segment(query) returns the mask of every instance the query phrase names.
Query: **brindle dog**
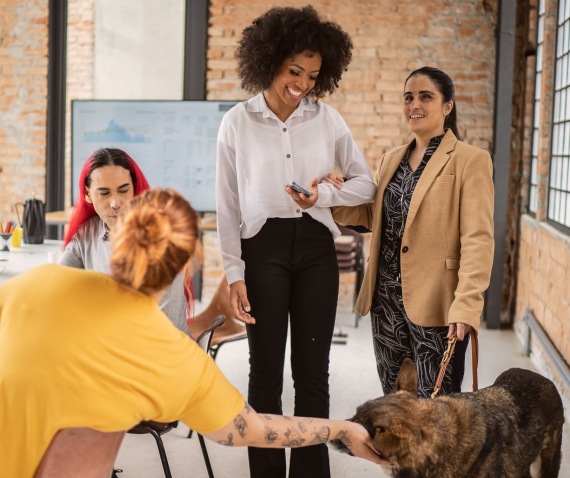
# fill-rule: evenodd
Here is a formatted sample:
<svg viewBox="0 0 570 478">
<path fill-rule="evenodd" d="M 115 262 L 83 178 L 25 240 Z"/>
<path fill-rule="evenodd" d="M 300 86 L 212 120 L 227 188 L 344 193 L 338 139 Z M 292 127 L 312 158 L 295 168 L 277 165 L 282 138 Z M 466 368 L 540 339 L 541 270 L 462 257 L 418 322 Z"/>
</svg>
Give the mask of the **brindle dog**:
<svg viewBox="0 0 570 478">
<path fill-rule="evenodd" d="M 513 368 L 502 373 L 491 386 L 472 393 L 460 393 L 429 399 L 417 398 L 414 390 L 416 367 L 409 359 L 400 370 L 398 385 L 411 388 L 369 401 L 360 406 L 352 420 L 363 425 L 370 432 L 377 452 L 391 463 L 383 469 L 391 476 L 397 478 L 557 478 L 560 469 L 562 431 L 564 419 L 562 400 L 554 384 L 543 376 L 528 370 Z M 348 451 L 340 442 L 334 442 L 333 447 L 341 451 Z"/>
</svg>

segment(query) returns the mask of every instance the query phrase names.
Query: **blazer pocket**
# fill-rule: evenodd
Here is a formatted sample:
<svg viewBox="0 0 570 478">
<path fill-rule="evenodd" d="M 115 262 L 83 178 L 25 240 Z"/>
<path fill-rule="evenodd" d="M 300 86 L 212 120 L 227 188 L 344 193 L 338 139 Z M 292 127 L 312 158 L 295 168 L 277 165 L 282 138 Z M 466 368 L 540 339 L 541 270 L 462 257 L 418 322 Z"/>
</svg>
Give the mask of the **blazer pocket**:
<svg viewBox="0 0 570 478">
<path fill-rule="evenodd" d="M 434 180 L 434 184 L 441 183 L 449 183 L 454 182 L 455 178 L 455 175 L 439 175 L 441 176 L 437 176 Z"/>
<path fill-rule="evenodd" d="M 448 269 L 459 269 L 460 262 L 459 259 L 447 258 L 445 260 L 447 270 Z"/>
</svg>

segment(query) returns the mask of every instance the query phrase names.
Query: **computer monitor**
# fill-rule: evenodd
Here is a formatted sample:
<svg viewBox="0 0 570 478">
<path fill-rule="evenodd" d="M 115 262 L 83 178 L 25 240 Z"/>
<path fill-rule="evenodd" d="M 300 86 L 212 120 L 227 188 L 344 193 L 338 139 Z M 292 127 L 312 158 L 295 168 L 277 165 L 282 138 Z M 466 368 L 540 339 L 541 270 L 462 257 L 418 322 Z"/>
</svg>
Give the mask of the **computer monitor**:
<svg viewBox="0 0 570 478">
<path fill-rule="evenodd" d="M 169 187 L 178 191 L 187 198 L 196 211 L 202 213 L 215 211 L 216 140 L 220 123 L 224 114 L 235 105 L 238 101 L 200 101 L 72 100 L 71 162 L 72 182 L 71 187 L 73 203 L 77 200 L 79 174 L 86 159 L 96 150 L 103 147 L 120 148 L 129 154 L 139 165 L 152 187 Z"/>
</svg>

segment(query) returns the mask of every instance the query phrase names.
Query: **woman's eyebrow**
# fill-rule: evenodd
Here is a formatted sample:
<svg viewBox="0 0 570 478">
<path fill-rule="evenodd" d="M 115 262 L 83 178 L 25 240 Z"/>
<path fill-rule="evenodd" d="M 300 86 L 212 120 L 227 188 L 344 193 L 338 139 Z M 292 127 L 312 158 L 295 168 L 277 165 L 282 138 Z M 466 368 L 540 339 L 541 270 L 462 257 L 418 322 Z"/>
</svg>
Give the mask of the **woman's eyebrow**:
<svg viewBox="0 0 570 478">
<path fill-rule="evenodd" d="M 113 188 L 107 187 L 98 187 L 97 190 L 100 191 L 109 191 Z M 115 188 L 118 189 L 119 189 L 130 186 L 130 183 L 125 183 Z"/>
<path fill-rule="evenodd" d="M 432 91 L 428 90 L 421 90 L 417 93 L 420 94 L 426 94 L 424 93 L 435 94 Z M 412 91 L 405 91 L 403 94 L 403 96 L 410 94 L 414 94 L 413 93 Z"/>
<path fill-rule="evenodd" d="M 294 63 L 293 63 L 289 66 L 294 66 L 298 68 L 303 71 L 304 71 L 306 70 L 302 67 Z M 319 72 L 320 70 L 321 69 L 316 69 L 312 71 L 310 72 L 312 73 Z"/>
</svg>

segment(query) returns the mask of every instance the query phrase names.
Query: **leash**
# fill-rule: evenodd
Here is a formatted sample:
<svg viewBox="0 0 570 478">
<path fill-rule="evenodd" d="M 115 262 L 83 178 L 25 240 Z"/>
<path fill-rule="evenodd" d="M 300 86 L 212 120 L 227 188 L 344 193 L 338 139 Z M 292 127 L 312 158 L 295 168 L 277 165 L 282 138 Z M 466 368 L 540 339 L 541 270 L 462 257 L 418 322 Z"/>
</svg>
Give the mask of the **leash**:
<svg viewBox="0 0 570 478">
<path fill-rule="evenodd" d="M 448 346 L 443 355 L 443 356 L 433 393 L 432 393 L 431 398 L 435 398 L 439 392 L 445 375 L 445 372 L 451 360 L 457 340 L 457 336 L 455 332 L 449 339 Z M 473 379 L 472 384 L 473 391 L 478 391 L 478 379 L 477 375 L 478 361 L 478 337 L 477 333 L 473 328 L 469 333 L 471 338 L 472 358 L 472 375 Z"/>
</svg>

